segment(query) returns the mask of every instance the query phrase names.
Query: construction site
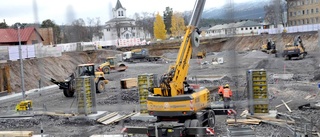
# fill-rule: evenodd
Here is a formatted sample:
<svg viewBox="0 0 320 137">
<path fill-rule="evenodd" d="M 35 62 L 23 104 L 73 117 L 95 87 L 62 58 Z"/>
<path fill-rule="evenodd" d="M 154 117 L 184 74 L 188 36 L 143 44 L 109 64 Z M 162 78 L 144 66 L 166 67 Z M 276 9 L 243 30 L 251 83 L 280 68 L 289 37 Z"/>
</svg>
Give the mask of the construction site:
<svg viewBox="0 0 320 137">
<path fill-rule="evenodd" d="M 320 31 L 253 35 L 220 37 L 200 37 L 201 31 L 197 28 L 206 0 L 197 0 L 189 23 L 182 39 L 157 41 L 151 44 L 123 47 L 112 49 L 96 48 L 84 51 L 82 45 L 76 45 L 78 50 L 60 52 L 61 56 L 42 56 L 22 59 L 21 54 L 20 59 L 1 61 L 0 66 L 0 137 L 67 137 L 71 136 L 90 137 L 205 137 L 213 136 L 228 137 L 320 137 L 320 45 Z"/>
<path fill-rule="evenodd" d="M 205 58 L 199 59 L 195 57 L 190 59 L 190 69 L 186 80 L 191 84 L 197 84 L 208 89 L 216 95 L 218 91 L 218 86 L 228 83 L 233 91 L 232 101 L 237 119 L 232 115 L 216 116 L 214 130 L 216 136 L 228 136 L 228 128 L 237 127 L 246 128 L 254 132 L 256 136 L 287 136 L 302 135 L 319 136 L 319 102 L 319 90 L 318 83 L 320 76 L 318 36 L 317 32 L 259 36 L 236 37 L 232 38 L 202 40 L 208 41 L 196 48 L 192 54 L 196 55 L 197 51 L 206 50 L 207 54 Z M 133 117 L 143 110 L 140 103 L 141 97 L 137 83 L 138 76 L 146 74 L 155 74 L 159 77 L 166 72 L 170 65 L 174 63 L 178 53 L 178 49 L 167 49 L 172 45 L 163 43 L 164 50 L 158 49 L 154 52 L 150 46 L 149 54 L 160 56 L 164 59 L 148 62 L 128 62 L 126 71 L 113 71 L 104 75 L 108 82 L 105 86 L 105 90 L 96 94 L 96 116 L 85 115 L 78 112 L 77 96 L 67 98 L 57 84 L 51 83 L 50 78 L 62 80 L 69 76 L 79 64 L 94 63 L 100 58 L 111 57 L 123 52 L 116 50 L 98 50 L 92 53 L 80 52 L 63 53 L 61 57 L 51 57 L 39 59 L 32 59 L 24 60 L 25 74 L 26 100 L 32 100 L 32 110 L 19 112 L 15 110 L 18 103 L 22 100 L 19 73 L 19 62 L 15 61 L 1 64 L 1 83 L 2 97 L 0 97 L 1 131 L 15 131 L 15 135 L 28 134 L 23 131 L 28 131 L 33 134 L 42 134 L 52 136 L 83 136 L 124 134 L 122 129 L 128 126 L 145 126 L 153 122 L 151 116 L 141 119 Z M 242 114 L 248 110 L 247 70 L 262 70 L 266 71 L 268 100 L 267 111 L 259 115 Z M 268 37 L 277 40 L 276 45 L 284 45 L 284 43 L 292 43 L 295 35 L 300 35 L 304 41 L 305 49 L 309 54 L 302 59 L 285 60 L 283 56 L 277 57 L 273 54 L 268 54 L 259 50 L 261 45 Z M 223 58 L 222 62 L 216 63 L 212 61 L 218 58 Z M 284 50 L 284 47 L 277 46 L 277 50 Z M 122 85 L 123 81 L 127 81 L 127 86 Z M 42 78 L 42 85 L 37 81 Z M 216 100 L 215 104 L 224 103 Z M 105 116 L 111 117 L 100 120 Z M 9 87 L 11 92 L 7 92 Z M 267 115 L 275 115 L 270 117 Z"/>
</svg>

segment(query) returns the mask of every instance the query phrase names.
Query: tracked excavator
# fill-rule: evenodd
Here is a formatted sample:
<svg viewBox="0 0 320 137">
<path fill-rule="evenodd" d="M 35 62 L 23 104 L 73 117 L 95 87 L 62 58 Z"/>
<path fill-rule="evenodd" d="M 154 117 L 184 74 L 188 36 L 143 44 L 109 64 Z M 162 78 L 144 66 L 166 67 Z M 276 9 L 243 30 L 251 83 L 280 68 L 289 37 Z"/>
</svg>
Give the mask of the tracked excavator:
<svg viewBox="0 0 320 137">
<path fill-rule="evenodd" d="M 306 53 L 305 48 L 300 35 L 299 35 L 295 37 L 294 40 L 293 44 L 291 43 L 286 44 L 282 55 L 285 59 L 286 60 L 291 60 L 293 58 L 303 59 L 307 54 L 307 51 Z"/>
<path fill-rule="evenodd" d="M 188 74 L 189 67 L 189 63 L 191 56 L 193 47 L 198 47 L 200 42 L 199 36 L 200 32 L 197 27 L 199 23 L 203 9 L 205 4 L 205 0 L 196 0 L 195 6 L 188 26 L 179 50 L 177 59 L 175 64 L 170 66 L 168 72 L 161 76 L 159 87 L 150 88 L 151 95 L 147 96 L 147 108 L 149 115 L 156 116 L 157 118 L 156 122 L 146 127 L 132 127 L 126 126 L 123 131 L 129 134 L 146 134 L 150 137 L 185 137 L 208 136 L 214 136 L 215 115 L 221 114 L 226 115 L 229 110 L 216 109 L 211 106 L 211 92 L 206 88 L 193 89 L 184 87 L 188 85 L 185 80 Z"/>
</svg>

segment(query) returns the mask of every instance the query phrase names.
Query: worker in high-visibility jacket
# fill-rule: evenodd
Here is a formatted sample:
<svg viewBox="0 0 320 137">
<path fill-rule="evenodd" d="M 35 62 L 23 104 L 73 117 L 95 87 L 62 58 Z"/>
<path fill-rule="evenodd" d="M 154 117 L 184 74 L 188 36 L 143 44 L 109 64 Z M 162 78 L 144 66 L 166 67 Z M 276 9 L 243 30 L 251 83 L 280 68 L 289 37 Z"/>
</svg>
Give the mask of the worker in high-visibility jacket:
<svg viewBox="0 0 320 137">
<path fill-rule="evenodd" d="M 219 96 L 219 101 L 223 101 L 223 94 L 224 88 L 223 87 L 225 86 L 219 86 L 218 94 Z"/>
<path fill-rule="evenodd" d="M 224 106 L 225 109 L 229 109 L 230 107 L 230 103 L 232 95 L 232 92 L 228 84 L 226 84 L 223 88 L 223 92 Z"/>
</svg>

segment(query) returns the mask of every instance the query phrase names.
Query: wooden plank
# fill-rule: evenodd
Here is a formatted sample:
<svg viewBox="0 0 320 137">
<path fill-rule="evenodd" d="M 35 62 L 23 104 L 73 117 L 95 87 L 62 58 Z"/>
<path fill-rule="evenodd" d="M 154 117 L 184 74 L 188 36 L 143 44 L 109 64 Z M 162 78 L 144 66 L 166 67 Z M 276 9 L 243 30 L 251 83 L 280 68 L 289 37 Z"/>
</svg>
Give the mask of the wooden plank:
<svg viewBox="0 0 320 137">
<path fill-rule="evenodd" d="M 4 79 L 3 70 L 5 69 L 1 68 L 0 69 L 0 92 L 4 91 Z"/>
<path fill-rule="evenodd" d="M 123 89 L 127 89 L 137 87 L 137 80 L 138 82 L 137 78 L 128 78 L 126 79 L 121 79 L 120 84 L 121 84 L 121 88 Z"/>
<path fill-rule="evenodd" d="M 0 131 L 0 136 L 3 137 L 32 137 L 33 135 L 33 131 Z"/>
<path fill-rule="evenodd" d="M 257 125 L 262 121 L 258 119 L 237 119 L 235 122 L 235 119 L 227 119 L 227 123 L 228 125 L 231 124 L 239 124 L 237 123 L 242 124 L 252 124 Z"/>
<path fill-rule="evenodd" d="M 280 104 L 274 107 L 277 108 L 284 105 L 283 103 L 281 104 Z M 293 100 L 288 100 L 290 101 L 288 101 L 284 103 L 289 103 Z"/>
<path fill-rule="evenodd" d="M 118 112 L 115 112 L 111 113 L 96 120 L 101 123 L 109 119 L 111 119 L 111 118 L 116 116 L 117 114 L 118 116 Z"/>
<path fill-rule="evenodd" d="M 10 69 L 9 65 L 6 65 L 5 68 L 5 80 L 7 85 L 7 89 L 6 89 L 8 93 L 11 93 L 12 88 L 11 90 L 10 79 Z"/>
<path fill-rule="evenodd" d="M 290 112 L 292 112 L 288 105 L 282 100 L 281 100 L 288 110 Z"/>
<path fill-rule="evenodd" d="M 76 116 L 73 114 L 65 114 L 53 112 L 41 111 L 37 111 L 39 112 L 35 112 L 35 115 L 45 115 L 54 116 L 69 117 Z"/>
</svg>

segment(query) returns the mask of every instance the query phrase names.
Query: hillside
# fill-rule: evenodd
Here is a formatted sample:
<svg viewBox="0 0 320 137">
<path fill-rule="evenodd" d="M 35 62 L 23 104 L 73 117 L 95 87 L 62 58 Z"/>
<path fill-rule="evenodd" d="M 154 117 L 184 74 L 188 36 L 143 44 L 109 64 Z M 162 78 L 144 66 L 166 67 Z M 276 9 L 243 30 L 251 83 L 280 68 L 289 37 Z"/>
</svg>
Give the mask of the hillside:
<svg viewBox="0 0 320 137">
<path fill-rule="evenodd" d="M 233 6 L 234 15 L 234 19 L 253 19 L 264 18 L 265 15 L 264 6 L 271 2 L 269 1 L 271 0 L 259 0 L 255 1 L 251 1 L 243 3 L 234 3 Z M 222 7 L 218 8 L 211 8 L 204 10 L 203 15 L 201 15 L 205 18 L 225 19 L 230 19 L 230 15 L 228 15 L 228 10 L 230 6 L 227 2 L 226 5 Z"/>
</svg>

